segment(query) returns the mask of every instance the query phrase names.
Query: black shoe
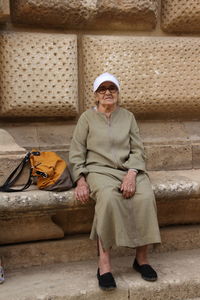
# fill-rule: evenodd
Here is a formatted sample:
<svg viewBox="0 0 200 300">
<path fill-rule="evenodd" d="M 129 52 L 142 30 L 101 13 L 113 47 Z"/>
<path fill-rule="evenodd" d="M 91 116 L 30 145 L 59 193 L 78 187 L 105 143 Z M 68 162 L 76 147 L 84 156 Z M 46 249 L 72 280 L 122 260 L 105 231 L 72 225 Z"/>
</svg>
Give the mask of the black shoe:
<svg viewBox="0 0 200 300">
<path fill-rule="evenodd" d="M 97 278 L 99 283 L 99 287 L 104 290 L 111 290 L 116 288 L 116 283 L 114 278 L 111 272 L 103 273 L 105 274 L 100 275 L 99 270 L 99 269 L 98 267 L 97 274 Z"/>
<path fill-rule="evenodd" d="M 136 259 L 135 260 L 133 264 L 133 267 L 136 271 L 140 273 L 142 278 L 145 280 L 150 281 L 156 281 L 158 277 L 156 271 L 148 264 L 139 265 Z"/>
</svg>

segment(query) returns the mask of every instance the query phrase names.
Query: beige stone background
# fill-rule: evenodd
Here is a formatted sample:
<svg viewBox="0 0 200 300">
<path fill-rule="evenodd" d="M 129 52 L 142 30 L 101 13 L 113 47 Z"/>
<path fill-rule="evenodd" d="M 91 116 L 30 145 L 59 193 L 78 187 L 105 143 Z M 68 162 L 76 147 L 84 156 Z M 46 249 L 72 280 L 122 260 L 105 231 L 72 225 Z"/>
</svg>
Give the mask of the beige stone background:
<svg viewBox="0 0 200 300">
<path fill-rule="evenodd" d="M 55 150 L 67 157 L 70 140 L 75 123 L 81 112 L 93 105 L 92 84 L 96 76 L 105 71 L 111 72 L 117 76 L 121 84 L 121 105 L 133 112 L 139 123 L 147 154 L 147 166 L 149 170 L 178 169 L 198 168 L 200 164 L 199 153 L 200 133 L 198 129 L 198 123 L 200 111 L 200 38 L 200 5 L 198 1 L 147 0 L 133 1 L 127 0 L 117 1 L 97 0 L 69 1 L 65 0 L 53 1 L 36 1 L 13 0 L 9 1 L 1 0 L 0 5 L 0 20 L 1 24 L 0 39 L 0 122 L 1 128 L 14 138 L 17 145 L 28 150 L 32 147 Z M 5 173 L 10 172 L 6 165 Z M 5 159 L 3 153 L 0 159 Z"/>
<path fill-rule="evenodd" d="M 147 156 L 147 170 L 158 171 L 183 170 L 200 169 L 200 2 L 193 0 L 88 0 L 76 1 L 60 0 L 56 1 L 34 0 L 0 0 L 0 7 L 0 164 L 0 182 L 1 184 L 26 151 L 33 148 L 56 151 L 67 159 L 70 141 L 76 121 L 82 112 L 93 105 L 94 101 L 92 90 L 92 84 L 97 75 L 107 71 L 117 76 L 121 84 L 121 105 L 134 113 L 139 125 Z"/>
</svg>

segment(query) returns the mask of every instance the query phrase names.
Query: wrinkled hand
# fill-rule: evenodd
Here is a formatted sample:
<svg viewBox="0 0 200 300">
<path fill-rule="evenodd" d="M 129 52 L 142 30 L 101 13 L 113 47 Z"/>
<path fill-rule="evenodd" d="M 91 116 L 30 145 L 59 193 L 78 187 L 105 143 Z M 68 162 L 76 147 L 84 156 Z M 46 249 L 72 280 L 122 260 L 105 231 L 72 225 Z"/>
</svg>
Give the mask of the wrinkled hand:
<svg viewBox="0 0 200 300">
<path fill-rule="evenodd" d="M 125 177 L 124 178 L 121 185 L 120 189 L 124 198 L 126 198 L 126 199 L 131 197 L 135 194 L 136 186 L 136 179 L 137 173 L 133 170 L 129 170 Z"/>
<path fill-rule="evenodd" d="M 76 200 L 81 201 L 79 202 L 86 203 L 89 199 L 89 186 L 86 181 L 84 177 L 83 176 L 77 181 L 77 185 L 75 189 L 75 196 Z"/>
</svg>

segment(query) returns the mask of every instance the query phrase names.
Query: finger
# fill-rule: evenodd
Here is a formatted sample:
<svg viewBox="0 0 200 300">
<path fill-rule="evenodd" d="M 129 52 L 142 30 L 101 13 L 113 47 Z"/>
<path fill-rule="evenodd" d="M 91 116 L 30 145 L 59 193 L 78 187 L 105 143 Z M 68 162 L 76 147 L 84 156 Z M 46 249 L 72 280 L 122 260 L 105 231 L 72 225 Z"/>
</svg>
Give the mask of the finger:
<svg viewBox="0 0 200 300">
<path fill-rule="evenodd" d="M 87 202 L 88 200 L 88 193 L 84 193 L 83 198 L 84 202 Z"/>
</svg>

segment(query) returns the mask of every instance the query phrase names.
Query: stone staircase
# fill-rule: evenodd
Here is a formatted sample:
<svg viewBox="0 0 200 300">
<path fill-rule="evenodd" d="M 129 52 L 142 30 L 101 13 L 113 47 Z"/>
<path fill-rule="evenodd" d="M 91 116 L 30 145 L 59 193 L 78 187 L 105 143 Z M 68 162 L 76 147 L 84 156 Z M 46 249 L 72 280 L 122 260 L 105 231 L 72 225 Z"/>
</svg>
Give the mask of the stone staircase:
<svg viewBox="0 0 200 300">
<path fill-rule="evenodd" d="M 96 277 L 96 244 L 88 239 L 88 233 L 90 229 L 93 215 L 94 203 L 91 202 L 84 206 L 74 200 L 72 191 L 57 193 L 53 193 L 32 189 L 22 193 L 0 194 L 0 242 L 1 246 L 0 251 L 6 273 L 6 282 L 0 286 L 0 300 L 37 300 L 92 299 L 125 299 L 142 300 L 161 299 L 188 300 L 200 298 L 199 260 L 200 254 L 200 169 L 196 167 L 182 169 L 178 167 L 179 163 L 166 148 L 166 163 L 171 157 L 175 160 L 170 162 L 174 167 L 168 166 L 151 169 L 152 160 L 157 163 L 156 157 L 151 158 L 151 151 L 156 154 L 155 145 L 159 151 L 163 146 L 159 148 L 159 142 L 152 144 L 146 138 L 146 148 L 148 155 L 149 172 L 156 197 L 159 223 L 161 228 L 162 245 L 158 245 L 150 248 L 150 262 L 159 272 L 159 280 L 155 283 L 145 282 L 131 267 L 134 255 L 133 249 L 121 248 L 113 249 L 113 272 L 117 281 L 118 289 L 112 293 L 102 292 L 98 287 Z M 11 151 L 14 160 L 24 155 L 26 149 L 15 147 L 13 151 L 10 146 L 15 142 L 3 131 L 7 146 Z M 185 148 L 185 137 L 180 146 L 172 150 L 176 153 L 180 147 Z M 179 152 L 179 157 L 184 162 L 185 154 Z M 195 158 L 195 150 L 193 153 L 194 162 L 198 162 Z M 4 158 L 3 151 L 0 158 Z M 2 139 L 2 144 L 6 143 Z"/>
<path fill-rule="evenodd" d="M 89 234 L 68 236 L 61 240 L 42 241 L 38 242 L 24 243 L 13 245 L 5 245 L 1 247 L 1 253 L 6 272 L 6 280 L 4 284 L 0 286 L 0 300 L 30 300 L 99 299 L 119 299 L 124 300 L 128 299 L 139 300 L 145 299 L 148 300 L 189 300 L 200 299 L 200 266 L 199 262 L 200 254 L 200 225 L 186 225 L 184 226 L 172 226 L 161 228 L 162 245 L 158 245 L 151 248 L 149 257 L 151 264 L 155 267 L 158 272 L 159 278 L 157 282 L 151 283 L 144 281 L 137 272 L 132 269 L 132 265 L 134 254 L 134 250 L 126 248 L 116 248 L 112 250 L 112 257 L 113 273 L 117 281 L 118 289 L 112 292 L 104 292 L 99 289 L 96 278 L 97 260 L 96 245 L 94 241 L 89 240 Z"/>
<path fill-rule="evenodd" d="M 113 270 L 118 286 L 117 290 L 109 292 L 101 291 L 98 286 L 96 278 L 96 272 L 97 266 L 95 259 L 76 262 L 58 263 L 45 266 L 37 266 L 18 269 L 8 271 L 6 275 L 6 281 L 0 288 L 0 300 L 60 300 L 85 299 L 89 300 L 98 299 L 143 300 L 141 299 L 152 300 L 179 300 L 200 299 L 200 266 L 199 261 L 200 253 L 200 249 L 195 249 L 191 250 L 187 250 L 158 253 L 151 253 L 150 260 L 153 266 L 157 269 L 159 276 L 158 281 L 153 283 L 144 281 L 132 268 L 133 256 L 128 256 L 113 258 L 112 262 L 113 266 Z"/>
</svg>

